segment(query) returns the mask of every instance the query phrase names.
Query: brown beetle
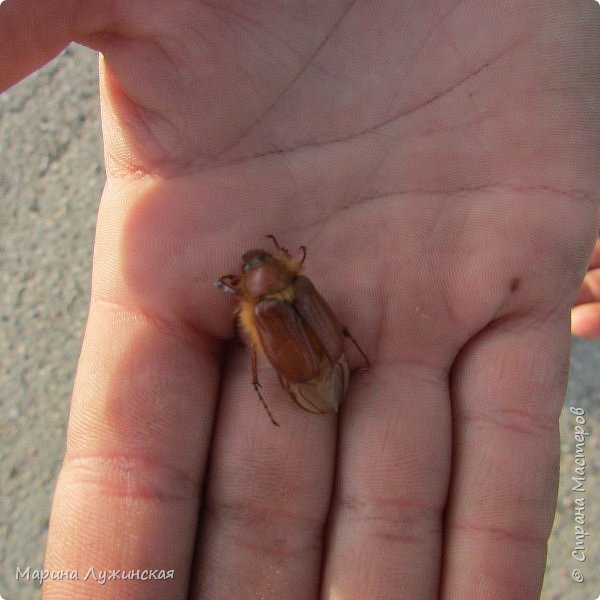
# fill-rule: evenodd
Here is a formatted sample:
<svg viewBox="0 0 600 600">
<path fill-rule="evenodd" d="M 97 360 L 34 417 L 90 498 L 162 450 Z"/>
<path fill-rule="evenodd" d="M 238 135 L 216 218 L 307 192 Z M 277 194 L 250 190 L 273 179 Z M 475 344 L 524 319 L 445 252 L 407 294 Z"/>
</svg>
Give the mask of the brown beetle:
<svg viewBox="0 0 600 600">
<path fill-rule="evenodd" d="M 369 360 L 347 329 L 340 324 L 331 309 L 308 278 L 301 273 L 307 250 L 303 245 L 301 261 L 294 260 L 286 249 L 280 246 L 273 235 L 267 235 L 274 243 L 280 254 L 277 258 L 264 249 L 253 249 L 242 255 L 242 276 L 226 275 L 214 283 L 215 287 L 237 296 L 240 302 L 236 310 L 236 319 L 248 339 L 251 349 L 253 385 L 272 422 L 278 426 L 260 391 L 257 370 L 257 350 L 263 354 L 277 373 L 281 384 L 296 403 L 306 410 L 317 413 L 336 412 L 347 390 L 350 371 L 343 347 L 343 337 L 349 337 L 363 357 L 368 369 Z"/>
</svg>

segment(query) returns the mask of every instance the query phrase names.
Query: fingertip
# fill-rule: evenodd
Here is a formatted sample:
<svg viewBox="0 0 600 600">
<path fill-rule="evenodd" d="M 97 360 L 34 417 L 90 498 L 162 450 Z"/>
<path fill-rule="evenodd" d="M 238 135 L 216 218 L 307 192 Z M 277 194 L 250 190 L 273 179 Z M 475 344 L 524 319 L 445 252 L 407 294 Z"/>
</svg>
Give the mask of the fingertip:
<svg viewBox="0 0 600 600">
<path fill-rule="evenodd" d="M 571 331 L 573 335 L 593 340 L 600 340 L 600 301 L 594 303 L 582 304 L 572 309 L 571 314 Z"/>
</svg>

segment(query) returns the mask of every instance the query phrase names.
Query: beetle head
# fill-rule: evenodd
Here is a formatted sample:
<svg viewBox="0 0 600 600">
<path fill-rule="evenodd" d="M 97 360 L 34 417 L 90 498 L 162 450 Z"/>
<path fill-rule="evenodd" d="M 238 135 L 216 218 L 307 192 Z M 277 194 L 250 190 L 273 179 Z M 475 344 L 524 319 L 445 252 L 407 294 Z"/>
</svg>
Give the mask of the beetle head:
<svg viewBox="0 0 600 600">
<path fill-rule="evenodd" d="M 268 262 L 272 262 L 275 258 L 268 252 L 261 249 L 255 249 L 247 252 L 242 256 L 242 271 L 245 273 L 254 269 L 255 269 Z"/>
</svg>

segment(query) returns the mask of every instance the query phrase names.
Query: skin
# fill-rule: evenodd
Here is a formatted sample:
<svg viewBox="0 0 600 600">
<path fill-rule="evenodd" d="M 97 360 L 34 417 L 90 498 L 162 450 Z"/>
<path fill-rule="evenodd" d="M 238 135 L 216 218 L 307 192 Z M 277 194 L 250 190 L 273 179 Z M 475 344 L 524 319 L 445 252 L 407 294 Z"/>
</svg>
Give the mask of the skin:
<svg viewBox="0 0 600 600">
<path fill-rule="evenodd" d="M 583 284 L 576 299 L 571 318 L 571 327 L 573 334 L 595 340 L 600 340 L 600 239 L 596 241 L 587 272 L 584 277 Z"/>
<path fill-rule="evenodd" d="M 536 598 L 540 590 L 555 503 L 559 454 L 558 422 L 568 370 L 570 314 L 598 232 L 600 76 L 600 18 L 596 3 L 586 0 L 367 2 L 268 1 L 6 0 L 0 12 L 0 62 L 0 87 L 4 89 L 48 61 L 72 40 L 100 49 L 101 96 L 107 175 L 97 226 L 91 308 L 73 395 L 66 455 L 53 504 L 45 567 L 49 569 L 175 569 L 171 580 L 46 581 L 44 598 L 269 598 L 303 599 Z M 251 388 L 248 352 L 231 339 L 234 300 L 211 287 L 213 279 L 238 270 L 242 252 L 268 243 L 266 233 L 274 233 L 285 247 L 308 246 L 306 272 L 371 358 L 371 371 L 354 375 L 340 414 L 316 415 L 300 410 L 285 394 L 263 360 L 259 372 L 265 397 L 281 426 L 274 428 Z M 348 348 L 353 369 L 362 359 Z"/>
</svg>

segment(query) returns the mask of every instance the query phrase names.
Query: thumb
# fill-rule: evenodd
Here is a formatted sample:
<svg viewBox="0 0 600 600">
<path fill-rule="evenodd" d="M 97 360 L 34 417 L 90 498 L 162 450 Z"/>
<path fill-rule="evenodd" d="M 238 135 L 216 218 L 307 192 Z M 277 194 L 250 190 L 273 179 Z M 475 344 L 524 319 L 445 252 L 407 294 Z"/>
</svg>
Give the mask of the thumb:
<svg viewBox="0 0 600 600">
<path fill-rule="evenodd" d="M 61 52 L 70 42 L 98 30 L 108 13 L 109 0 L 92 1 L 88 0 L 0 0 L 0 86 L 0 92 L 5 90 L 48 62 Z"/>
</svg>

